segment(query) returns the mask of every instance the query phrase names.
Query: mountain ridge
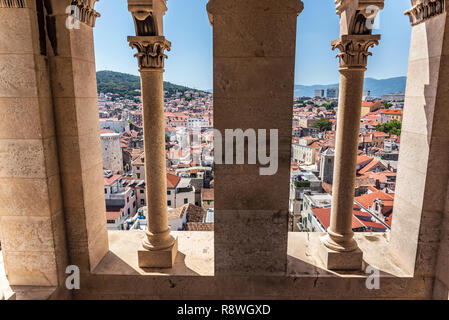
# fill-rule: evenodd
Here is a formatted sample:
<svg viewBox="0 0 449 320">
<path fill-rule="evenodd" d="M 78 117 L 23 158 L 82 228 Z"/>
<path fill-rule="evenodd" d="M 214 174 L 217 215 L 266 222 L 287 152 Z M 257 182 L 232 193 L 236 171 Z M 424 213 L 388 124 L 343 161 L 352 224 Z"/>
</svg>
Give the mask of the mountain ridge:
<svg viewBox="0 0 449 320">
<path fill-rule="evenodd" d="M 406 82 L 406 76 L 396 77 L 383 79 L 365 78 L 364 89 L 371 91 L 371 96 L 377 97 L 381 97 L 382 95 L 395 93 L 400 92 L 405 92 Z M 315 90 L 331 88 L 338 88 L 340 84 L 336 83 L 337 84 L 332 84 L 324 85 L 320 84 L 314 85 L 295 85 L 294 95 L 297 97 L 313 97 L 315 94 Z"/>
<path fill-rule="evenodd" d="M 106 70 L 97 72 L 97 81 L 98 93 L 114 93 L 127 98 L 132 98 L 140 95 L 140 93 L 135 91 L 140 89 L 140 77 L 130 74 Z M 401 76 L 399 77 L 395 77 L 383 79 L 365 78 L 364 90 L 371 90 L 371 96 L 378 97 L 383 95 L 405 91 L 406 81 L 406 76 Z M 339 83 L 325 85 L 321 84 L 311 85 L 294 85 L 294 97 L 313 97 L 315 94 L 315 90 L 331 88 L 339 88 Z M 212 92 L 212 90 L 199 90 L 179 85 L 164 81 L 164 89 L 170 93 L 178 91 L 184 92 L 185 91 L 191 90 L 203 92 Z"/>
<path fill-rule="evenodd" d="M 109 93 L 118 94 L 123 97 L 128 98 L 132 98 L 138 96 L 140 96 L 140 92 L 136 92 L 141 89 L 140 77 L 135 75 L 107 70 L 97 71 L 97 87 L 98 93 Z M 187 87 L 178 85 L 168 82 L 164 81 L 164 89 L 170 93 L 168 94 L 178 91 L 184 92 L 190 90 L 200 91 L 202 90 L 197 90 Z"/>
</svg>

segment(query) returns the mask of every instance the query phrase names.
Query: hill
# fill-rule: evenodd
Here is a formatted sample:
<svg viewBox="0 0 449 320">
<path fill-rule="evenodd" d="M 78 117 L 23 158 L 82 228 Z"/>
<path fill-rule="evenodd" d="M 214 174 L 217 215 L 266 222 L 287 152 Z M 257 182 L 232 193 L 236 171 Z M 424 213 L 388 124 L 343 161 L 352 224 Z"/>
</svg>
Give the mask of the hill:
<svg viewBox="0 0 449 320">
<path fill-rule="evenodd" d="M 365 78 L 364 90 L 371 90 L 371 96 L 377 97 L 381 97 L 382 95 L 394 93 L 399 92 L 405 92 L 406 82 L 406 77 L 394 77 L 396 78 L 380 79 L 381 80 L 370 78 Z M 305 96 L 308 97 L 313 97 L 315 90 L 331 88 L 338 88 L 340 84 L 329 84 L 327 85 L 315 85 L 309 86 L 299 85 L 295 85 L 295 89 L 294 94 L 297 97 Z"/>
<path fill-rule="evenodd" d="M 109 71 L 98 71 L 97 74 L 97 81 L 98 93 L 111 93 L 118 94 L 123 97 L 127 98 L 131 98 L 140 95 L 140 93 L 135 91 L 140 89 L 141 85 L 140 81 L 140 77 L 134 75 L 117 72 Z M 170 94 L 180 90 L 182 92 L 190 90 L 195 90 L 190 88 L 173 84 L 169 82 L 164 82 L 164 89 L 170 93 Z"/>
</svg>

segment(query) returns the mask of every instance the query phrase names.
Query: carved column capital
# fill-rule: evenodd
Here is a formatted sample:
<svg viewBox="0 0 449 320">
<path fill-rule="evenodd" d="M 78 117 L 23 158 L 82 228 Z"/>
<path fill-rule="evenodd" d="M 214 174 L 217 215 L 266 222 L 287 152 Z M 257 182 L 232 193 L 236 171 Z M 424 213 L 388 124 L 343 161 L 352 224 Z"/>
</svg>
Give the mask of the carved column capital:
<svg viewBox="0 0 449 320">
<path fill-rule="evenodd" d="M 81 22 L 86 24 L 91 27 L 95 27 L 96 18 L 100 17 L 100 13 L 94 10 L 95 3 L 100 0 L 72 0 L 71 4 L 72 6 L 76 6 L 79 10 L 80 11 L 74 13 L 77 19 Z"/>
<path fill-rule="evenodd" d="M 342 35 L 339 39 L 332 41 L 332 50 L 339 49 L 340 53 L 336 55 L 340 61 L 340 69 L 360 69 L 365 70 L 367 65 L 367 57 L 373 54 L 369 52 L 369 48 L 373 47 L 378 44 L 380 39 L 380 35 Z"/>
<path fill-rule="evenodd" d="M 164 66 L 164 62 L 167 57 L 164 52 L 165 50 L 170 51 L 171 43 L 162 36 L 129 36 L 128 41 L 130 46 L 138 51 L 134 56 L 137 57 L 140 71 L 163 70 Z"/>
<path fill-rule="evenodd" d="M 413 26 L 421 23 L 435 16 L 445 13 L 447 5 L 446 0 L 412 0 L 412 8 L 406 11 L 405 14 L 409 16 L 411 25 Z"/>
</svg>

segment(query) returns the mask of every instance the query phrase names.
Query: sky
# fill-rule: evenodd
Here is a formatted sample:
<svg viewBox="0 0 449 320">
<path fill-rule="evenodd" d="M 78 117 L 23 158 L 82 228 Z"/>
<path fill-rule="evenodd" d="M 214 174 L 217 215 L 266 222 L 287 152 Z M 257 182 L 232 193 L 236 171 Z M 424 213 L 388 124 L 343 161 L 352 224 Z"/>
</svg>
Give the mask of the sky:
<svg viewBox="0 0 449 320">
<path fill-rule="evenodd" d="M 166 62 L 164 80 L 177 84 L 205 90 L 213 88 L 212 62 L 212 28 L 209 22 L 206 10 L 207 0 L 168 0 L 168 10 L 164 19 L 164 32 L 167 39 L 172 42 L 172 50 L 167 53 L 168 57 Z M 303 0 L 305 9 L 298 17 L 295 75 L 295 84 L 307 85 L 339 83 L 338 62 L 335 56 L 337 52 L 332 52 L 330 42 L 339 37 L 339 18 L 336 14 L 334 0 Z M 135 52 L 128 45 L 127 36 L 135 34 L 133 22 L 125 0 L 102 0 L 97 3 L 95 9 L 102 15 L 97 20 L 94 32 L 97 70 L 110 70 L 138 75 L 137 60 L 133 56 Z M 383 36 L 378 47 L 371 49 L 373 56 L 369 58 L 367 77 L 381 79 L 406 75 L 407 71 L 411 28 L 408 17 L 403 14 L 411 5 L 411 0 L 385 0 L 385 7 L 379 15 L 379 29 L 373 32 Z"/>
</svg>

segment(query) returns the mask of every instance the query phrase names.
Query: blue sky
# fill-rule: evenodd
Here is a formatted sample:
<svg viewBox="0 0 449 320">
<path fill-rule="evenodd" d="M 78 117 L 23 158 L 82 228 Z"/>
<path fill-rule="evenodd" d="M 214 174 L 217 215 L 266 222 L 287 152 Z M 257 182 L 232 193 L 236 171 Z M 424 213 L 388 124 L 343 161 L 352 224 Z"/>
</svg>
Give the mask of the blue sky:
<svg viewBox="0 0 449 320">
<path fill-rule="evenodd" d="M 212 28 L 209 23 L 205 7 L 208 0 L 168 0 L 168 9 L 164 23 L 166 38 L 172 42 L 172 51 L 168 53 L 169 58 L 166 62 L 165 80 L 176 84 L 188 86 L 199 89 L 212 89 Z M 339 78 L 338 69 L 338 62 L 330 47 L 330 42 L 339 36 L 339 18 L 335 13 L 334 0 L 303 0 L 305 7 L 298 20 L 295 83 L 304 85 L 337 83 Z M 133 56 L 133 51 L 128 45 L 126 36 L 135 34 L 131 16 L 127 9 L 127 0 L 102 0 L 96 3 L 96 9 L 102 16 L 98 19 L 94 30 L 97 70 L 110 70 L 134 74 L 138 74 L 136 60 Z M 367 76 L 379 79 L 406 75 L 407 71 L 411 27 L 408 18 L 402 13 L 411 6 L 411 0 L 385 0 L 385 8 L 380 15 L 380 29 L 374 32 L 383 35 L 380 45 L 372 50 L 373 54 L 369 61 Z"/>
</svg>

